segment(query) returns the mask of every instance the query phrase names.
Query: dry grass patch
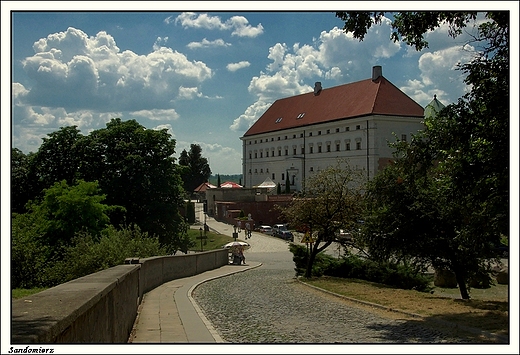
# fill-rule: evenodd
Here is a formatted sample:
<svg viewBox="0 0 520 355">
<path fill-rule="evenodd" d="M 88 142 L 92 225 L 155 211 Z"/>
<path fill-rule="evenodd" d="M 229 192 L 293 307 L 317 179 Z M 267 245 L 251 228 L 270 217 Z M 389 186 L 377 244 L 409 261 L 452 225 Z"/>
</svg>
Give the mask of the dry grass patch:
<svg viewBox="0 0 520 355">
<path fill-rule="evenodd" d="M 458 289 L 445 289 L 435 287 L 431 293 L 399 289 L 384 285 L 361 280 L 336 278 L 332 277 L 321 277 L 314 279 L 301 279 L 306 283 L 325 290 L 361 301 L 373 303 L 397 310 L 419 315 L 427 322 L 432 320 L 456 324 L 462 328 L 467 327 L 479 329 L 491 333 L 507 337 L 509 333 L 509 318 L 508 285 L 497 285 L 487 289 L 471 289 L 471 300 L 462 300 Z"/>
</svg>

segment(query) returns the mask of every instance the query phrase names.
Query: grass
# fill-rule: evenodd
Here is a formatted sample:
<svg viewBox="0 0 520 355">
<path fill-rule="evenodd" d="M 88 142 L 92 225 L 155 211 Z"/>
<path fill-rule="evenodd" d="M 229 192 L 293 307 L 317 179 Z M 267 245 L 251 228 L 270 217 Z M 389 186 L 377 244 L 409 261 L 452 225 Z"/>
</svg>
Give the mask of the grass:
<svg viewBox="0 0 520 355">
<path fill-rule="evenodd" d="M 31 289 L 13 289 L 12 292 L 12 297 L 13 299 L 17 299 L 32 295 L 33 294 L 40 292 L 48 288 L 33 288 Z"/>
<path fill-rule="evenodd" d="M 225 235 L 207 231 L 206 233 L 207 239 L 202 239 L 202 247 L 203 251 L 213 250 L 222 248 L 222 246 L 234 240 L 232 237 Z M 200 229 L 194 227 L 188 231 L 188 234 L 191 239 L 195 241 L 195 246 L 189 249 L 192 251 L 201 252 L 201 239 L 197 239 L 200 235 Z M 203 232 L 204 236 L 204 230 Z"/>
<path fill-rule="evenodd" d="M 361 280 L 329 277 L 321 277 L 310 279 L 300 279 L 305 283 L 347 297 L 384 306 L 395 310 L 399 310 L 412 314 L 420 315 L 424 322 L 433 327 L 445 328 L 447 323 L 453 325 L 457 331 L 473 338 L 474 342 L 490 342 L 490 337 L 485 334 L 490 333 L 507 338 L 509 331 L 509 320 L 508 285 L 496 285 L 486 289 L 471 289 L 471 300 L 462 300 L 458 288 L 449 289 L 434 287 L 432 294 L 413 290 L 405 290 Z M 397 316 L 402 317 L 402 313 L 379 311 L 389 316 Z M 482 330 L 484 334 L 476 335 L 465 327 Z M 373 309 L 373 307 L 363 306 Z"/>
</svg>

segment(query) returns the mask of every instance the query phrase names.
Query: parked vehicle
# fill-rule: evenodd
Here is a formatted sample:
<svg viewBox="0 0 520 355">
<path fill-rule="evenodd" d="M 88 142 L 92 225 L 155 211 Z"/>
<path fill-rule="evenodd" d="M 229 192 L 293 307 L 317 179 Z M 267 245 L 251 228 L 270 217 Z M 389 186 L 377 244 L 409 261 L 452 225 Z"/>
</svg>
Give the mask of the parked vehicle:
<svg viewBox="0 0 520 355">
<path fill-rule="evenodd" d="M 294 236 L 291 231 L 286 230 L 282 230 L 282 231 L 277 232 L 276 236 L 282 239 L 292 242 L 294 242 Z"/>
<path fill-rule="evenodd" d="M 286 224 L 276 224 L 272 226 L 273 231 L 273 235 L 281 231 L 287 231 L 288 229 Z"/>
<path fill-rule="evenodd" d="M 259 232 L 269 235 L 273 235 L 273 228 L 271 226 L 265 225 L 261 225 L 259 228 Z"/>
</svg>

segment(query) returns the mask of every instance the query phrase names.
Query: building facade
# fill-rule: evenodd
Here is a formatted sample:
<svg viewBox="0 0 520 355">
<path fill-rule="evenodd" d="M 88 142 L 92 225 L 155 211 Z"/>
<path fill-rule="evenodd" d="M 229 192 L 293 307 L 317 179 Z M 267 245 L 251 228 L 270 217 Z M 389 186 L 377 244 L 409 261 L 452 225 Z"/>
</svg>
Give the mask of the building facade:
<svg viewBox="0 0 520 355">
<path fill-rule="evenodd" d="M 316 84 L 313 92 L 277 100 L 266 111 L 249 129 L 241 138 L 243 149 L 243 186 L 249 188 L 257 186 L 268 178 L 285 188 L 286 182 L 290 184 L 290 191 L 301 191 L 305 179 L 330 166 L 336 165 L 339 160 L 347 160 L 351 167 L 365 171 L 369 180 L 393 158 L 388 142 L 394 142 L 398 139 L 407 140 L 415 133 L 423 128 L 424 109 L 382 76 L 381 66 L 374 66 L 372 72 L 372 78 L 361 81 L 325 89 L 321 87 L 321 82 Z"/>
</svg>

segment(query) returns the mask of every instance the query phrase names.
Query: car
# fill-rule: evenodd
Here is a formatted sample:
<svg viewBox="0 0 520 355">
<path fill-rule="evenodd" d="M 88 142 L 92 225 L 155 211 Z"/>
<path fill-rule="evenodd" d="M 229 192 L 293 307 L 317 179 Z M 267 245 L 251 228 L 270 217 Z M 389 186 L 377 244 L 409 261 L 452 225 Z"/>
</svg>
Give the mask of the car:
<svg viewBox="0 0 520 355">
<path fill-rule="evenodd" d="M 267 225 L 261 225 L 259 228 L 259 232 L 269 235 L 273 235 L 273 230 L 271 226 Z"/>
<path fill-rule="evenodd" d="M 277 232 L 276 236 L 284 240 L 291 241 L 289 242 L 294 242 L 294 236 L 291 231 L 286 230 L 282 230 Z"/>
<path fill-rule="evenodd" d="M 288 229 L 286 224 L 274 224 L 272 228 L 273 230 L 273 234 L 275 234 L 280 231 L 284 231 L 288 230 Z"/>
</svg>

